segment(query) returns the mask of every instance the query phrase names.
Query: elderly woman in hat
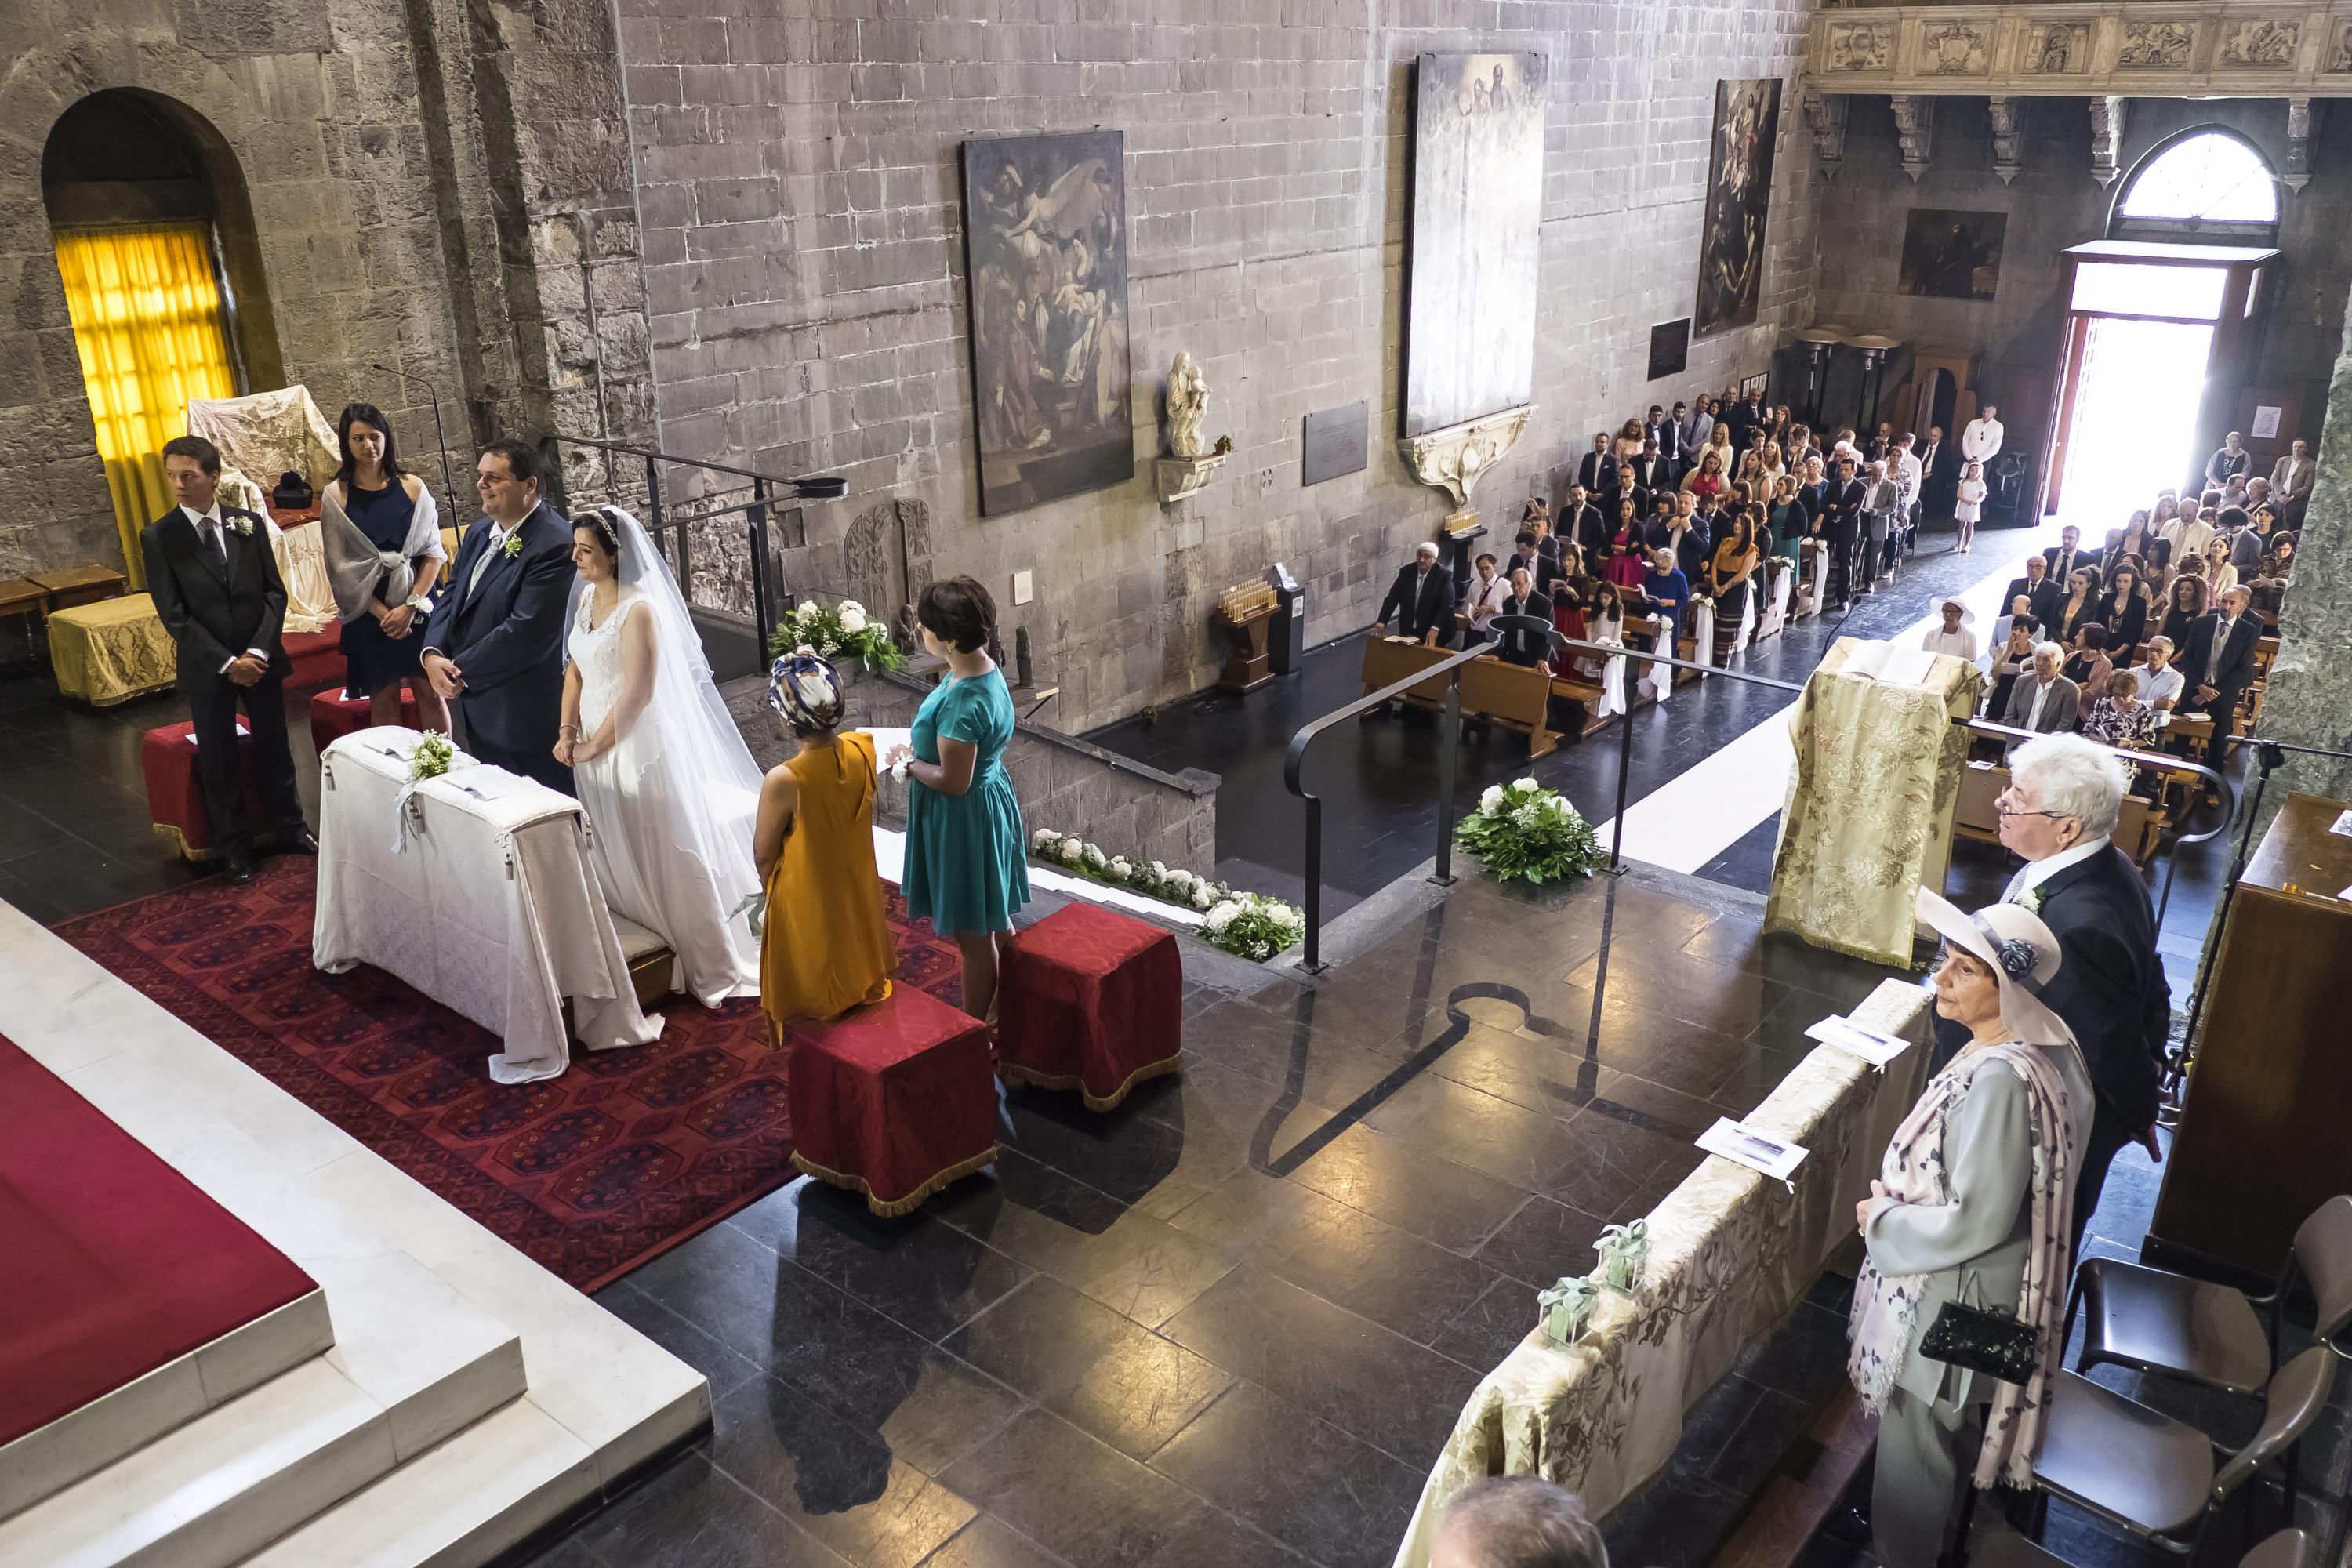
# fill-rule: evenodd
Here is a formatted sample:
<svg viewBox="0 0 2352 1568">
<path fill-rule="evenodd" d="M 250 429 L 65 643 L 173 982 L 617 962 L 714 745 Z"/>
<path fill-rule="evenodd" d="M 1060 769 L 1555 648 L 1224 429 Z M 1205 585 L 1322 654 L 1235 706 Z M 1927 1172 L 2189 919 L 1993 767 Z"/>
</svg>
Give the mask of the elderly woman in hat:
<svg viewBox="0 0 2352 1568">
<path fill-rule="evenodd" d="M 1958 597 L 1946 597 L 1934 606 L 1940 618 L 1938 625 L 1930 628 L 1924 636 L 1920 646 L 1927 652 L 1948 654 L 1974 664 L 1978 656 L 1977 636 L 1971 628 L 1976 621 L 1972 612 Z"/>
<path fill-rule="evenodd" d="M 875 742 L 865 731 L 837 732 L 845 713 L 842 683 L 832 663 L 804 648 L 773 660 L 768 700 L 798 750 L 764 777 L 755 826 L 754 853 L 766 897 L 761 958 L 761 1005 L 778 1039 L 793 1018 L 828 1018 L 889 995 L 894 949 L 885 924 L 882 887 L 875 859 L 873 809 L 877 788 Z"/>
<path fill-rule="evenodd" d="M 1971 916 L 1924 888 L 1917 898 L 1918 921 L 1944 938 L 1934 977 L 1937 1014 L 1968 1026 L 1969 1042 L 1930 1083 L 1895 1134 L 1856 1218 L 1867 1250 L 1850 1322 L 1850 1379 L 1880 1422 L 1872 1509 L 1873 1533 L 1886 1568 L 1935 1568 L 1963 1484 L 2027 1486 L 2058 1359 L 2075 1166 L 2088 1132 L 2095 1091 L 2070 1030 L 2039 997 L 2062 962 L 2057 938 L 2023 905 L 1995 904 Z M 1954 1304 L 2017 1318 L 2034 1331 L 2035 1368 L 2022 1385 L 1925 1355 L 1921 1347 L 1942 1312 Z"/>
</svg>

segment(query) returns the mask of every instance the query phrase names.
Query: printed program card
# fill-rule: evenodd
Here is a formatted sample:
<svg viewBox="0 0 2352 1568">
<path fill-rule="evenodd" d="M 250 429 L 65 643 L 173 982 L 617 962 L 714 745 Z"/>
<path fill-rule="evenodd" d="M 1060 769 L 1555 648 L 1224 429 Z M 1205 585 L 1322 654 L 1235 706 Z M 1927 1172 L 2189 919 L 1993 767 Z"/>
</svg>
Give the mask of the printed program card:
<svg viewBox="0 0 2352 1568">
<path fill-rule="evenodd" d="M 1868 1029 L 1842 1016 L 1832 1016 L 1816 1022 L 1806 1030 L 1807 1037 L 1848 1052 L 1882 1069 L 1912 1043 L 1904 1038 Z"/>
<path fill-rule="evenodd" d="M 1809 1152 L 1802 1147 L 1763 1134 L 1730 1119 L 1722 1117 L 1696 1141 L 1697 1146 L 1710 1153 L 1717 1154 L 1787 1184 Z"/>
</svg>

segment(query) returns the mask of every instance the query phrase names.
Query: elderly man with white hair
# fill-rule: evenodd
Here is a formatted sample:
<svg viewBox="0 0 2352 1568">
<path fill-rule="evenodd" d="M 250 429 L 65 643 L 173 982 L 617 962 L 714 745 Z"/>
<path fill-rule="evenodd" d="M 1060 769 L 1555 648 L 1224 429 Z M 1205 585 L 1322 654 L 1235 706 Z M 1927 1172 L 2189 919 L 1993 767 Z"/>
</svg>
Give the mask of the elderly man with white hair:
<svg viewBox="0 0 2352 1568">
<path fill-rule="evenodd" d="M 1400 570 L 1381 606 L 1372 631 L 1375 636 L 1385 636 L 1391 622 L 1397 626 L 1399 634 L 1431 646 L 1450 646 L 1454 631 L 1455 597 L 1451 572 L 1440 563 L 1437 543 L 1423 540 L 1416 548 L 1414 563 Z"/>
<path fill-rule="evenodd" d="M 2035 646 L 2032 671 L 2014 683 L 2001 721 L 2012 727 L 2044 734 L 2073 730 L 2080 714 L 2081 687 L 2061 673 L 2067 651 L 2057 642 L 2044 641 Z M 2022 742 L 2011 742 L 2009 749 L 2013 754 Z"/>
<path fill-rule="evenodd" d="M 2063 956 L 2056 977 L 2040 992 L 2040 1000 L 2069 1026 L 2083 1051 L 2098 1097 L 2092 1131 L 2078 1171 L 2073 1229 L 2076 1243 L 2097 1202 L 2108 1164 L 2123 1145 L 2138 1140 L 2157 1153 L 2154 1131 L 2162 1057 L 2168 1031 L 2169 991 L 2156 949 L 2156 921 L 2147 887 L 2130 858 L 2111 843 L 2126 783 L 2123 765 L 2107 749 L 2075 735 L 2048 735 L 2019 746 L 2011 760 L 2011 785 L 1997 798 L 2000 841 L 2027 862 L 2006 887 L 2001 900 L 2031 908 L 2058 938 Z"/>
</svg>

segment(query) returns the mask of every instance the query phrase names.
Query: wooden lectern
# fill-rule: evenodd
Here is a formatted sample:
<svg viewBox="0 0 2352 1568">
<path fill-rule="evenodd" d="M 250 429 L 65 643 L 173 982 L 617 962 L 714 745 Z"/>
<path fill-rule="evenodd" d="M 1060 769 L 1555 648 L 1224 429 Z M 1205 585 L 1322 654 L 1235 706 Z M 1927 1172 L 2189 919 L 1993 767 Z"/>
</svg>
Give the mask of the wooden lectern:
<svg viewBox="0 0 2352 1568">
<path fill-rule="evenodd" d="M 2352 902 L 2338 895 L 2352 889 L 2352 837 L 2329 832 L 2347 803 L 2294 793 L 2271 826 L 2240 880 L 2221 936 L 2203 1012 L 2197 1056 L 2144 1253 L 2149 1261 L 2269 1288 L 2287 1253 L 2294 1230 L 2324 1199 L 2352 1191 L 2352 1060 L 2342 987 L 2352 968 Z"/>
</svg>

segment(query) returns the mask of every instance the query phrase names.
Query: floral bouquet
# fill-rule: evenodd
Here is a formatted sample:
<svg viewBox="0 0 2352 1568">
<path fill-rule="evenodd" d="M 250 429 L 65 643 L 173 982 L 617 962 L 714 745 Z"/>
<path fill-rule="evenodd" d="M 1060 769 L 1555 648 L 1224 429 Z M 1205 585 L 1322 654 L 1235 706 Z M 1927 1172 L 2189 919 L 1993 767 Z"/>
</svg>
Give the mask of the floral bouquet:
<svg viewBox="0 0 2352 1568">
<path fill-rule="evenodd" d="M 782 616 L 770 639 L 770 657 L 779 657 L 803 647 L 824 657 L 855 656 L 869 668 L 894 670 L 903 668 L 908 660 L 881 623 L 869 617 L 862 605 L 846 598 L 829 607 L 808 599 Z"/>
<path fill-rule="evenodd" d="M 1302 940 L 1305 918 L 1297 908 L 1251 892 L 1234 895 L 1212 906 L 1202 929 L 1205 940 L 1221 950 L 1258 962 L 1270 960 Z"/>
<path fill-rule="evenodd" d="M 1076 875 L 1110 885 L 1127 888 L 1171 904 L 1204 912 L 1233 891 L 1225 885 L 1181 869 L 1172 870 L 1160 862 L 1108 855 L 1097 845 L 1075 836 L 1042 827 L 1031 835 L 1031 850 L 1041 859 Z"/>
<path fill-rule="evenodd" d="M 1591 1278 L 1562 1278 L 1552 1287 L 1538 1293 L 1539 1326 L 1547 1338 L 1562 1346 L 1573 1343 L 1583 1332 L 1602 1288 Z"/>
<path fill-rule="evenodd" d="M 411 784 L 418 784 L 446 773 L 454 762 L 455 750 L 448 737 L 439 731 L 425 731 L 410 755 L 408 778 Z"/>
<path fill-rule="evenodd" d="M 1605 1227 L 1595 1247 L 1601 1263 L 1597 1272 L 1609 1289 L 1629 1292 L 1641 1277 L 1647 1253 L 1646 1220 L 1636 1220 L 1628 1225 L 1612 1225 Z"/>
<path fill-rule="evenodd" d="M 1536 885 L 1589 874 L 1604 860 L 1593 828 L 1560 794 L 1542 789 L 1533 777 L 1522 777 L 1508 785 L 1491 786 L 1483 793 L 1477 809 L 1457 827 L 1456 841 L 1499 880 L 1523 879 Z"/>
</svg>

